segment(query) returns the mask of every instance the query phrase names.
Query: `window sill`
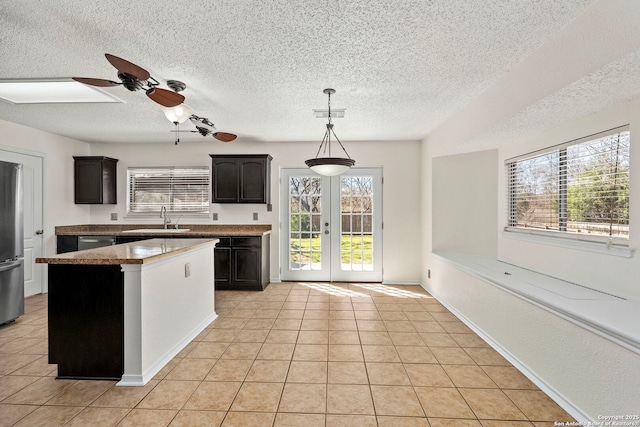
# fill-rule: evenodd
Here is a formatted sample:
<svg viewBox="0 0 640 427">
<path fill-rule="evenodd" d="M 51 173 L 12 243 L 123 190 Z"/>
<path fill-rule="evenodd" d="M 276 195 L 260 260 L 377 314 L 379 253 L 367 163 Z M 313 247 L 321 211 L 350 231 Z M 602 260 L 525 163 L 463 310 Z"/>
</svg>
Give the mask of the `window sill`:
<svg viewBox="0 0 640 427">
<path fill-rule="evenodd" d="M 534 230 L 510 229 L 505 229 L 502 233 L 502 237 L 505 238 L 540 244 L 598 253 L 629 258 L 633 256 L 635 249 L 617 243 L 609 244 L 603 238 L 603 241 L 592 241 L 582 240 L 583 236 L 569 236 L 565 234 L 555 236 L 542 232 Z"/>
<path fill-rule="evenodd" d="M 453 252 L 433 252 L 434 256 L 468 274 L 503 290 L 622 346 L 640 355 L 640 332 L 636 325 L 640 324 L 640 301 L 596 290 L 502 262 L 494 258 Z"/>
</svg>

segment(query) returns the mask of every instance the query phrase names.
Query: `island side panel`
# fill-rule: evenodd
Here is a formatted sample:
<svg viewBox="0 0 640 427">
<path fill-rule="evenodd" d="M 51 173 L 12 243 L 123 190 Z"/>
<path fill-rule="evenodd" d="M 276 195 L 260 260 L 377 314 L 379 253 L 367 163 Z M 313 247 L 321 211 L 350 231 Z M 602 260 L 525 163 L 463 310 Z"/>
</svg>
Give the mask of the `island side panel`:
<svg viewBox="0 0 640 427">
<path fill-rule="evenodd" d="M 144 385 L 163 367 L 216 318 L 214 295 L 215 289 L 214 266 L 214 245 L 204 248 L 195 250 L 156 262 L 137 266 L 122 266 L 125 273 L 126 346 L 125 351 L 125 372 L 119 385 Z M 128 337 L 139 335 L 139 340 L 133 341 Z"/>
<path fill-rule="evenodd" d="M 58 364 L 58 378 L 99 379 L 120 379 L 124 371 L 124 277 L 119 265 L 66 265 L 50 264 L 48 268 L 49 300 L 48 316 L 49 338 L 49 363 Z"/>
</svg>

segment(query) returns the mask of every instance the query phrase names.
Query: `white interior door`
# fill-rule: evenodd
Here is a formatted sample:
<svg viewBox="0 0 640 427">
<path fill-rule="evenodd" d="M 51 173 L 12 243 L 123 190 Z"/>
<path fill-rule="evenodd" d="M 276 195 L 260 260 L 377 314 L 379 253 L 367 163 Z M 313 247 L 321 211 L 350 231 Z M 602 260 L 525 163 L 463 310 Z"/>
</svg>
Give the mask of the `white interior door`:
<svg viewBox="0 0 640 427">
<path fill-rule="evenodd" d="M 46 292 L 43 282 L 42 265 L 34 263 L 37 257 L 42 257 L 43 243 L 43 181 L 42 177 L 43 165 L 43 158 L 38 156 L 8 151 L 0 150 L 0 160 L 23 164 L 24 200 L 24 282 L 25 296 Z"/>
<path fill-rule="evenodd" d="M 282 246 L 281 280 L 310 281 L 359 281 L 382 282 L 382 169 L 366 169 L 356 168 L 343 175 L 335 177 L 320 176 L 308 169 L 283 169 L 281 177 Z"/>
</svg>

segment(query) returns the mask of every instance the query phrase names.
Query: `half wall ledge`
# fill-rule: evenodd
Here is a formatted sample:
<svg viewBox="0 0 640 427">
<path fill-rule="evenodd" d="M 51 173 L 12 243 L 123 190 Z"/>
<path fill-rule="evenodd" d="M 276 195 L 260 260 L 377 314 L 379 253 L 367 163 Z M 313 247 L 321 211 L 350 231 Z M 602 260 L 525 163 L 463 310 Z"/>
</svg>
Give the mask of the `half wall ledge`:
<svg viewBox="0 0 640 427">
<path fill-rule="evenodd" d="M 640 301 L 630 299 L 553 277 L 507 263 L 491 257 L 453 252 L 433 252 L 435 257 L 475 277 L 483 280 L 507 292 L 578 325 L 640 355 Z"/>
</svg>

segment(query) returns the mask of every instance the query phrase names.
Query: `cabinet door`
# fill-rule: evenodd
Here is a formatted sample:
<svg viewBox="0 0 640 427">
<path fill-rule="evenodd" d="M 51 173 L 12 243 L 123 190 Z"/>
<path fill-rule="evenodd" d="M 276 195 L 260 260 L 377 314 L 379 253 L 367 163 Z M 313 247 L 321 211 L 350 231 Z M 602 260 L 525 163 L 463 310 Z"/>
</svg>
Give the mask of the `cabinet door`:
<svg viewBox="0 0 640 427">
<path fill-rule="evenodd" d="M 78 241 L 77 236 L 73 235 L 61 235 L 57 237 L 57 254 L 65 253 L 70 252 L 74 252 L 78 250 Z"/>
<path fill-rule="evenodd" d="M 229 285 L 231 282 L 231 247 L 216 247 L 214 254 L 214 264 L 215 278 L 216 288 L 218 288 L 218 285 Z"/>
<path fill-rule="evenodd" d="M 102 164 L 98 161 L 75 160 L 75 204 L 101 204 L 103 199 L 102 188 Z"/>
<path fill-rule="evenodd" d="M 233 259 L 232 282 L 239 284 L 243 284 L 260 285 L 260 270 L 261 253 L 260 248 L 233 248 L 232 251 Z"/>
<path fill-rule="evenodd" d="M 234 203 L 238 201 L 238 163 L 236 159 L 226 159 L 213 159 L 213 181 L 212 185 L 213 189 L 212 193 L 213 203 Z"/>
<path fill-rule="evenodd" d="M 266 159 L 262 158 L 258 158 L 254 159 L 241 159 L 239 165 L 240 179 L 239 202 L 244 203 L 266 203 L 265 198 L 266 193 L 265 188 L 266 171 L 265 167 Z"/>
</svg>

